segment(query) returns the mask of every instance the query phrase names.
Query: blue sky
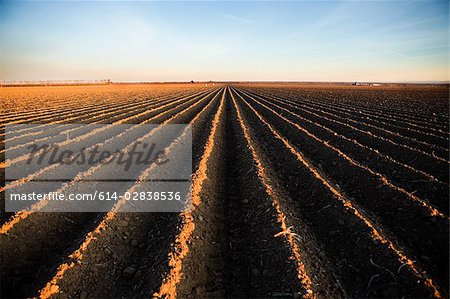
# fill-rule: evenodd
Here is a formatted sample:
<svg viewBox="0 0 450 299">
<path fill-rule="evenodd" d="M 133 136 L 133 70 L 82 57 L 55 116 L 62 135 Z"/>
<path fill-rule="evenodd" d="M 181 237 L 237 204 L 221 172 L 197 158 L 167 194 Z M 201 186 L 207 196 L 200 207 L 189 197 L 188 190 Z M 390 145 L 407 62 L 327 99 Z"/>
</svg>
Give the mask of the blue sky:
<svg viewBox="0 0 450 299">
<path fill-rule="evenodd" d="M 116 81 L 238 80 L 339 81 L 413 81 L 448 80 L 448 54 L 449 7 L 447 1 L 314 1 L 218 1 L 180 2 L 169 1 L 135 2 L 123 1 L 109 2 L 51 1 L 0 1 L 0 80 L 93 79 L 111 78 Z"/>
</svg>

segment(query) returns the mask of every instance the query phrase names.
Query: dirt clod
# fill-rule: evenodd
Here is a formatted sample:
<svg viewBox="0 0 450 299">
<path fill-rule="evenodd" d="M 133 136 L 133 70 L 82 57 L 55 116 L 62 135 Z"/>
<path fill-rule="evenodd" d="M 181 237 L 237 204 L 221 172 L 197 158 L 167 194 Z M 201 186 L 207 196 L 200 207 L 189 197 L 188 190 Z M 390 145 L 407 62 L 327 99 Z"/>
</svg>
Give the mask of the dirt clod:
<svg viewBox="0 0 450 299">
<path fill-rule="evenodd" d="M 123 270 L 122 275 L 125 278 L 132 278 L 136 272 L 137 270 L 136 268 L 132 266 L 129 266 L 127 267 Z"/>
<path fill-rule="evenodd" d="M 88 293 L 86 291 L 82 291 L 79 298 L 82 299 L 87 299 L 88 297 Z"/>
<path fill-rule="evenodd" d="M 260 273 L 258 269 L 254 268 L 252 268 L 251 271 L 251 275 L 256 277 L 260 276 Z"/>
</svg>

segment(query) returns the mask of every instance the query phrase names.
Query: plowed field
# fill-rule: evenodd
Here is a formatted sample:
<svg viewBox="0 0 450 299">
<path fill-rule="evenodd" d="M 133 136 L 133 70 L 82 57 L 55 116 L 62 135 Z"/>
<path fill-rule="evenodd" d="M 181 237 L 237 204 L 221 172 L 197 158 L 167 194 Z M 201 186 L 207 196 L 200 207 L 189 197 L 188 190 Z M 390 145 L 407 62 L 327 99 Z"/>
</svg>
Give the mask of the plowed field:
<svg viewBox="0 0 450 299">
<path fill-rule="evenodd" d="M 1 297 L 84 298 L 198 298 L 274 297 L 281 298 L 448 297 L 449 249 L 449 141 L 448 87 L 439 86 L 362 86 L 240 83 L 236 84 L 176 84 L 34 87 L 6 87 L 0 89 L 2 130 L 1 141 L 2 175 L 0 229 Z M 4 181 L 5 168 L 15 161 L 5 161 L 6 149 L 21 159 L 20 150 L 34 141 L 50 138 L 46 124 L 191 124 L 193 141 L 192 210 L 180 213 L 119 213 L 113 207 L 109 213 L 74 213 L 4 212 L 5 190 L 37 178 L 53 169 L 30 169 L 27 177 L 14 181 Z M 34 128 L 17 129 L 5 140 L 5 124 L 37 124 Z M 101 168 L 73 174 L 79 180 L 90 176 Z M 74 142 L 88 140 L 89 135 L 76 130 Z M 115 137 L 103 131 L 104 139 Z M 136 180 L 150 170 L 144 170 Z"/>
</svg>

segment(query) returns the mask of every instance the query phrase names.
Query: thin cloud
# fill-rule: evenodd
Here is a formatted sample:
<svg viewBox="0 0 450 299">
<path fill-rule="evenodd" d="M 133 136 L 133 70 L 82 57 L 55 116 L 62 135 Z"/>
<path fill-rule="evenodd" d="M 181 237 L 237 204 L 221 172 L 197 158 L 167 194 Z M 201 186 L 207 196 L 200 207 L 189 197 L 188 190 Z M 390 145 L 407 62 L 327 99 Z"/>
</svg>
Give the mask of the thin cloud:
<svg viewBox="0 0 450 299">
<path fill-rule="evenodd" d="M 230 19 L 237 20 L 237 21 L 245 23 L 250 24 L 254 23 L 253 20 L 251 20 L 247 18 L 242 17 L 234 15 L 226 14 L 223 15 L 223 16 Z"/>
<path fill-rule="evenodd" d="M 370 35 L 378 34 L 383 33 L 394 31 L 401 29 L 418 25 L 431 22 L 436 20 L 441 19 L 445 17 L 449 17 L 446 15 L 442 15 L 440 16 L 431 18 L 409 23 L 403 24 L 396 26 L 379 30 L 374 31 L 369 33 L 364 34 L 365 36 Z"/>
</svg>

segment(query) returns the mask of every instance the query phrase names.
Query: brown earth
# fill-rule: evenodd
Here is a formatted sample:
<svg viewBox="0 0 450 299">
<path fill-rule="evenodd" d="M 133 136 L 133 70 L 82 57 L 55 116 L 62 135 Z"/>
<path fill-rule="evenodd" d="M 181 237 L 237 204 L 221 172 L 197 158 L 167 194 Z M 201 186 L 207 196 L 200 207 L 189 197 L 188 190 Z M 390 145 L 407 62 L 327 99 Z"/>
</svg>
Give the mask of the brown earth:
<svg viewBox="0 0 450 299">
<path fill-rule="evenodd" d="M 342 84 L 253 83 L 207 84 L 136 84 L 85 86 L 20 87 L 0 88 L 2 129 L 1 136 L 2 180 L 1 205 L 4 209 L 5 189 L 15 182 L 4 181 L 5 141 L 15 146 L 11 153 L 20 156 L 18 149 L 38 138 L 51 138 L 44 128 L 47 123 L 191 123 L 193 127 L 193 166 L 192 187 L 193 209 L 182 213 L 1 213 L 0 237 L 1 298 L 49 297 L 68 298 L 141 298 L 146 297 L 215 298 L 262 297 L 279 298 L 448 297 L 449 227 L 449 147 L 448 85 L 407 85 L 357 86 Z M 35 123 L 35 129 L 17 129 L 5 140 L 5 124 Z M 76 140 L 90 141 L 81 131 Z M 88 168 L 77 174 L 89 178 Z M 28 174 L 33 175 L 40 169 L 30 169 Z M 111 137 L 105 132 L 102 142 Z"/>
</svg>

